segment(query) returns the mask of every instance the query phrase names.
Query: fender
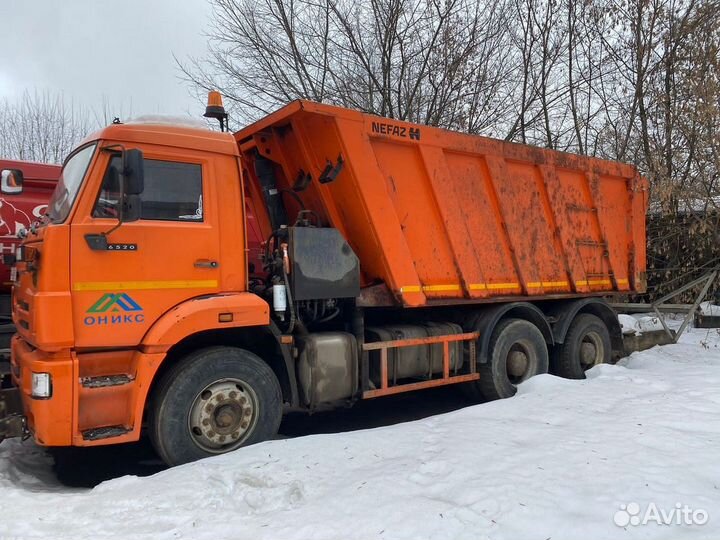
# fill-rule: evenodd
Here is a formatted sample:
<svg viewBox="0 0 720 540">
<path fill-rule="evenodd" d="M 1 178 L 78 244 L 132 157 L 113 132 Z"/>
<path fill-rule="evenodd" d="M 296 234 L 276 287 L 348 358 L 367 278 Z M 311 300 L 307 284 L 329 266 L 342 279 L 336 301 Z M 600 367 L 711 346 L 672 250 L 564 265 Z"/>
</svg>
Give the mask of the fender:
<svg viewBox="0 0 720 540">
<path fill-rule="evenodd" d="M 480 333 L 477 357 L 479 363 L 484 363 L 488 361 L 488 353 L 491 335 L 493 330 L 499 321 L 509 315 L 528 320 L 536 325 L 542 333 L 548 345 L 553 345 L 553 331 L 544 314 L 537 306 L 526 302 L 512 302 L 496 305 L 480 311 L 465 324 L 466 331 L 479 331 Z"/>
<path fill-rule="evenodd" d="M 597 316 L 604 322 L 608 329 L 610 334 L 613 350 L 618 351 L 623 351 L 622 331 L 616 313 L 603 298 L 591 297 L 554 304 L 552 308 L 548 310 L 548 314 L 554 318 L 553 329 L 556 343 L 564 343 L 565 338 L 572 322 L 580 312 L 589 313 Z"/>
<path fill-rule="evenodd" d="M 269 304 L 253 293 L 240 292 L 204 296 L 185 301 L 166 312 L 152 325 L 141 342 L 141 351 L 146 354 L 158 354 L 161 358 L 147 374 L 147 380 L 154 380 L 156 373 L 166 354 L 171 348 L 189 337 L 206 331 L 227 330 L 235 328 L 260 327 L 267 329 L 277 342 L 287 376 L 287 399 L 291 406 L 296 406 L 299 402 L 294 363 L 291 354 L 292 345 L 282 343 L 280 331 L 269 316 Z M 232 314 L 232 322 L 219 322 L 219 314 Z"/>
<path fill-rule="evenodd" d="M 190 335 L 207 330 L 212 330 L 253 326 L 268 326 L 270 322 L 268 303 L 253 293 L 241 292 L 205 296 L 194 298 L 177 305 L 165 313 L 153 324 L 145 335 L 140 345 L 145 352 L 154 353 L 165 352 L 171 347 Z M 232 320 L 228 322 L 220 322 L 219 318 L 220 314 L 232 314 Z"/>
</svg>

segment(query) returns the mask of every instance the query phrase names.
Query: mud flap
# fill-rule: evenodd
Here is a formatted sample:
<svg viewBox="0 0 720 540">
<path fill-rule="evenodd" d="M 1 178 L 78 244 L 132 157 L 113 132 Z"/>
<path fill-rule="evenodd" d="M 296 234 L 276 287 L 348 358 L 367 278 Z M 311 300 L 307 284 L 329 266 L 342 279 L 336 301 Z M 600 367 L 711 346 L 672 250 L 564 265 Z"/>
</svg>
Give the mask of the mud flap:
<svg viewBox="0 0 720 540">
<path fill-rule="evenodd" d="M 24 437 L 27 432 L 25 416 L 23 414 L 22 402 L 20 392 L 18 388 L 2 388 L 0 391 L 0 443 L 6 438 Z"/>
</svg>

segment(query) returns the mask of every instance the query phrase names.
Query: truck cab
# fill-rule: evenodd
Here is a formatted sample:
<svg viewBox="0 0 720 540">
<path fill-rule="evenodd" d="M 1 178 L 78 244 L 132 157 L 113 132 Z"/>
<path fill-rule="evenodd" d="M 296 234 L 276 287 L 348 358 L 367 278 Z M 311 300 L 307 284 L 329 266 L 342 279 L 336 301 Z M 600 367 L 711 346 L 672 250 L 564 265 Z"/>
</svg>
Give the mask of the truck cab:
<svg viewBox="0 0 720 540">
<path fill-rule="evenodd" d="M 268 325 L 268 304 L 247 290 L 250 262 L 246 236 L 246 216 L 237 147 L 232 135 L 193 127 L 140 123 L 112 125 L 88 137 L 65 161 L 59 183 L 40 226 L 31 228 L 25 241 L 14 291 L 14 321 L 19 331 L 12 343 L 12 376 L 22 394 L 27 423 L 38 441 L 47 446 L 88 445 L 114 435 L 114 442 L 138 438 L 143 412 L 138 395 L 144 396 L 160 362 L 171 347 L 190 334 L 217 327 L 220 315 L 231 318 L 225 327 Z M 121 171 L 127 150 L 140 148 L 144 186 L 137 196 L 141 210 L 129 222 L 128 197 L 120 185 L 128 176 Z M 257 257 L 257 229 L 251 229 L 251 244 Z"/>
</svg>

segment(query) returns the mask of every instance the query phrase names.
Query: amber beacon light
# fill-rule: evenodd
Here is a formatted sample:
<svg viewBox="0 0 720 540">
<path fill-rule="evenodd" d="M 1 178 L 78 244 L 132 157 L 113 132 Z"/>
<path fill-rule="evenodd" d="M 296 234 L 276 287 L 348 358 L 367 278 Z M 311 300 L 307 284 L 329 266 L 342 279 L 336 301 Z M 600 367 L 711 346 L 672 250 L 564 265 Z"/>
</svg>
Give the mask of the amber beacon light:
<svg viewBox="0 0 720 540">
<path fill-rule="evenodd" d="M 221 131 L 226 131 L 227 127 L 227 120 L 228 116 L 223 105 L 222 96 L 219 91 L 210 91 L 208 94 L 208 98 L 206 110 L 203 116 L 209 118 L 216 118 L 220 124 Z"/>
</svg>

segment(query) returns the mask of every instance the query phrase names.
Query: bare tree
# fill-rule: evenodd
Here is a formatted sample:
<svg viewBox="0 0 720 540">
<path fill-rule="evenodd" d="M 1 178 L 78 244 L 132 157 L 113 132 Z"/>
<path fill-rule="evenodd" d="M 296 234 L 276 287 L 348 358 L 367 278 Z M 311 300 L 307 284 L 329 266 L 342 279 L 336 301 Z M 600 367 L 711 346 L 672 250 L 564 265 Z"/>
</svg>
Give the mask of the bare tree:
<svg viewBox="0 0 720 540">
<path fill-rule="evenodd" d="M 212 0 L 215 14 L 210 39 L 210 54 L 208 59 L 193 59 L 182 65 L 184 75 L 200 89 L 219 88 L 234 103 L 237 115 L 243 120 L 250 120 L 293 99 L 301 98 L 343 105 L 389 117 L 479 132 L 501 122 L 510 103 L 502 97 L 509 66 L 503 62 L 507 43 L 502 2 L 486 6 L 472 0 L 369 0 L 365 2 L 317 0 Z"/>
<path fill-rule="evenodd" d="M 653 214 L 650 223 L 649 263 L 659 289 L 664 283 L 693 275 L 707 267 L 720 265 L 720 200 L 719 169 L 720 141 L 716 132 L 720 121 L 720 19 L 717 2 L 668 1 L 659 22 L 660 34 L 656 55 L 656 64 L 647 85 L 647 130 L 641 134 L 649 153 L 645 158 L 653 186 Z"/>
<path fill-rule="evenodd" d="M 67 102 L 62 94 L 52 94 L 48 92 L 32 92 L 26 91 L 16 103 L 6 99 L 0 105 L 0 157 L 54 163 L 60 163 L 80 140 L 88 134 L 90 124 L 86 112 L 72 102 Z"/>
<path fill-rule="evenodd" d="M 125 114 L 124 109 L 110 104 L 104 96 L 99 107 L 91 109 L 77 104 L 60 93 L 53 93 L 49 91 L 26 90 L 18 100 L 6 99 L 0 103 L 0 157 L 4 158 L 52 163 L 61 163 L 74 148 L 92 131 L 108 125 L 117 117 Z M 129 109 L 127 116 L 131 114 Z"/>
</svg>

